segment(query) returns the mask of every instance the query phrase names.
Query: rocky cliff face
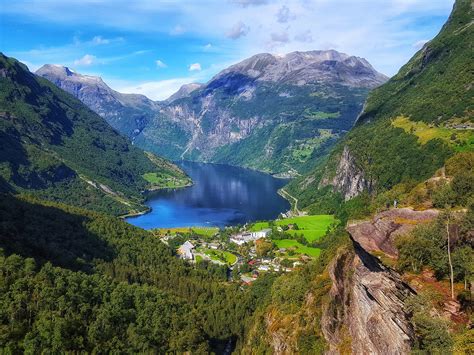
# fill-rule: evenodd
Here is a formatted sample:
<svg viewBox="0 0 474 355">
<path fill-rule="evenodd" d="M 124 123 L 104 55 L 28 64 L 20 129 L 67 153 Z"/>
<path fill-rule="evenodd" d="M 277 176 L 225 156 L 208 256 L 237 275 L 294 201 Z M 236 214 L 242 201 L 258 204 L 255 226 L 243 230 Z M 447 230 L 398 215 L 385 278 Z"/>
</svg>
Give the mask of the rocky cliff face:
<svg viewBox="0 0 474 355">
<path fill-rule="evenodd" d="M 422 211 L 415 211 L 410 208 L 401 208 L 397 209 L 391 209 L 377 214 L 372 220 L 360 222 L 349 223 L 347 227 L 348 231 L 356 242 L 369 252 L 380 251 L 391 257 L 398 257 L 398 252 L 394 244 L 396 236 L 408 233 L 414 229 L 417 225 L 427 223 L 432 221 L 438 216 L 439 211 L 434 209 L 430 209 Z"/>
<path fill-rule="evenodd" d="M 63 66 L 47 64 L 38 69 L 35 74 L 45 78 L 52 82 L 59 87 L 73 95 L 94 111 L 107 120 L 110 125 L 129 137 L 132 138 L 138 135 L 159 109 L 159 105 L 153 101 L 142 95 L 134 94 L 122 94 L 112 89 L 99 77 L 78 74 L 69 68 Z"/>
<path fill-rule="evenodd" d="M 335 258 L 329 268 L 332 285 L 330 292 L 330 301 L 324 308 L 321 322 L 324 335 L 329 344 L 329 353 L 337 354 L 343 350 L 358 354 L 408 354 L 415 340 L 415 334 L 409 318 L 409 313 L 405 308 L 404 301 L 415 292 L 402 281 L 398 274 L 382 265 L 376 258 L 369 254 L 355 241 L 354 252 L 343 252 Z"/>
<path fill-rule="evenodd" d="M 313 51 L 309 52 L 295 52 L 282 56 L 277 56 L 266 53 L 255 55 L 220 72 L 205 85 L 186 96 L 180 94 L 161 110 L 164 116 L 192 133 L 179 157 L 208 161 L 222 162 L 275 172 L 287 172 L 292 169 L 303 170 L 319 157 L 342 135 L 351 127 L 360 111 L 368 91 L 384 82 L 387 78 L 374 70 L 366 60 L 334 51 Z M 144 128 L 144 134 L 151 145 L 159 146 L 163 143 L 159 137 L 158 127 L 152 124 Z"/>
<path fill-rule="evenodd" d="M 345 146 L 339 160 L 335 173 L 333 177 L 325 176 L 320 180 L 319 188 L 331 185 L 335 191 L 340 192 L 346 201 L 358 195 L 363 191 L 370 191 L 372 186 L 372 181 L 366 179 L 364 172 L 356 165 L 355 159 L 347 146 Z"/>
</svg>

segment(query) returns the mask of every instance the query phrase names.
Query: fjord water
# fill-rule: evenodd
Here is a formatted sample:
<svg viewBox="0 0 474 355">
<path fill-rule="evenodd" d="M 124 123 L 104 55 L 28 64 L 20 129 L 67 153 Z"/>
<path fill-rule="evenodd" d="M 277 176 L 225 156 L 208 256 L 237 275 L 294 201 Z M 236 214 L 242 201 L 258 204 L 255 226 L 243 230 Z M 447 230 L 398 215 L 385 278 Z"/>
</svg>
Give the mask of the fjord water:
<svg viewBox="0 0 474 355">
<path fill-rule="evenodd" d="M 278 189 L 284 186 L 289 180 L 277 179 L 267 174 L 247 169 L 224 165 L 189 162 L 182 162 L 177 164 L 193 179 L 193 186 L 187 188 L 174 190 L 161 190 L 150 195 L 146 204 L 151 208 L 151 212 L 140 216 L 127 218 L 127 222 L 145 229 L 181 227 L 188 226 L 219 226 L 234 225 L 259 220 L 275 219 L 281 212 L 287 211 L 290 207 L 289 203 L 277 193 Z"/>
</svg>

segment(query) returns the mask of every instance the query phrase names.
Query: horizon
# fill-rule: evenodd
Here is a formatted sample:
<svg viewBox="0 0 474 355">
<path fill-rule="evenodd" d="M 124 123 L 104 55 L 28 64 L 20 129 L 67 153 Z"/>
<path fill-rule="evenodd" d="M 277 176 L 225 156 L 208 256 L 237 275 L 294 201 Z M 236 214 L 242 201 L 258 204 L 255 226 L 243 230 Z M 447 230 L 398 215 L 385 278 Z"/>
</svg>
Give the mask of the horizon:
<svg viewBox="0 0 474 355">
<path fill-rule="evenodd" d="M 0 7 L 2 26 L 1 40 L 2 51 L 26 64 L 33 73 L 44 64 L 55 64 L 67 67 L 80 74 L 101 77 L 107 85 L 118 92 L 142 94 L 154 100 L 164 100 L 174 93 L 184 84 L 207 82 L 220 71 L 258 53 L 285 54 L 296 51 L 325 50 L 329 49 L 366 59 L 376 70 L 388 76 L 394 75 L 424 44 L 438 33 L 452 9 L 453 1 L 441 0 L 429 2 L 413 0 L 367 1 L 355 5 L 345 0 L 335 2 L 298 0 L 291 1 L 237 0 L 222 2 L 207 1 L 199 4 L 188 0 L 172 3 L 168 1 L 151 2 L 144 0 L 129 4 L 123 1 L 92 0 L 86 1 L 72 0 L 66 4 L 56 0 L 43 1 L 16 1 L 8 6 Z M 90 5 L 94 6 L 94 19 L 90 15 Z M 214 14 L 212 25 L 208 19 L 209 14 Z M 366 16 L 370 11 L 378 16 Z"/>
</svg>

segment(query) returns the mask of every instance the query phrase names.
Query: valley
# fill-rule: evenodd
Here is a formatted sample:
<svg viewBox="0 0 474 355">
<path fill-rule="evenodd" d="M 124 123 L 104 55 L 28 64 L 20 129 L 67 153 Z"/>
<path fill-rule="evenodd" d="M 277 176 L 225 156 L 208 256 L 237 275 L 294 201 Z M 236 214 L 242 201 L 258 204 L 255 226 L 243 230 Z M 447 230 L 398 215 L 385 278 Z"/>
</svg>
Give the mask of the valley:
<svg viewBox="0 0 474 355">
<path fill-rule="evenodd" d="M 164 13 L 149 2 L 128 5 L 103 1 L 86 4 L 68 3 L 67 13 L 57 0 L 26 5 L 20 0 L 0 12 L 6 42 L 19 59 L 0 53 L 0 353 L 241 354 L 474 354 L 474 71 L 474 6 L 471 0 L 456 0 L 444 25 L 435 26 L 437 3 L 393 3 L 336 3 L 337 11 L 323 12 L 332 25 L 316 14 L 333 2 L 297 2 L 236 1 L 204 4 L 213 9 L 212 38 L 190 3 L 166 3 Z M 402 57 L 411 58 L 389 78 L 377 71 L 366 59 L 334 49 L 311 50 L 317 42 L 320 48 L 349 48 L 391 68 Z M 311 26 L 303 33 L 294 32 L 306 13 L 311 13 Z M 144 92 L 154 98 L 182 87 L 165 99 L 153 99 L 132 92 Z M 38 47 L 19 50 L 30 40 L 24 33 L 36 39 Z M 230 16 L 245 19 L 224 31 Z M 329 32 L 335 44 L 320 42 Z M 349 7 L 351 21 L 342 20 Z M 76 19 L 85 9 L 88 19 Z M 426 28 L 437 29 L 428 38 Z M 133 24 L 138 7 L 139 23 Z M 35 58 L 47 58 L 39 66 Z M 376 22 L 369 14 L 377 10 Z M 240 60 L 230 55 L 238 50 Z"/>
</svg>

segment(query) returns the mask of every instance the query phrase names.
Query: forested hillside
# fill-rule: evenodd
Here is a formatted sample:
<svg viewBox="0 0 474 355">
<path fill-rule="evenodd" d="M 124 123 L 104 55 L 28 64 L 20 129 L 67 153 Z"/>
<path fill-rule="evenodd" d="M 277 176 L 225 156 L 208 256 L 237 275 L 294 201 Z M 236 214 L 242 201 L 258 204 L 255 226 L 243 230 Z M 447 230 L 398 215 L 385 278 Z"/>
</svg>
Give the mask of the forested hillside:
<svg viewBox="0 0 474 355">
<path fill-rule="evenodd" d="M 109 216 L 60 204 L 43 202 L 33 199 L 20 199 L 3 193 L 0 199 L 0 312 L 0 348 L 7 352 L 101 352 L 182 352 L 186 351 L 207 352 L 217 344 L 235 340 L 242 335 L 245 322 L 259 303 L 263 301 L 272 277 L 259 280 L 252 288 L 243 290 L 237 284 L 223 283 L 227 279 L 226 268 L 205 263 L 195 268 L 174 257 L 173 251 L 152 234 Z"/>
<path fill-rule="evenodd" d="M 318 165 L 310 174 L 293 182 L 289 189 L 296 195 L 300 196 L 301 206 L 322 207 L 321 200 L 349 199 L 365 191 L 373 194 L 397 187 L 407 192 L 418 183 L 430 177 L 445 164 L 446 159 L 458 152 L 474 150 L 474 72 L 473 68 L 474 56 L 472 45 L 474 41 L 473 10 L 470 0 L 457 1 L 450 17 L 438 35 L 424 46 L 393 78 L 370 94 L 364 110 L 355 127 L 337 146 L 330 155 L 325 164 Z"/>
<path fill-rule="evenodd" d="M 144 152 L 134 147 L 114 130 L 100 117 L 75 98 L 44 79 L 40 78 L 29 72 L 26 66 L 1 54 L 0 62 L 0 176 L 3 180 L 2 189 L 22 193 L 29 193 L 49 200 L 65 202 L 114 214 L 121 214 L 131 211 L 143 210 L 141 191 L 150 188 L 172 185 L 177 182 L 187 183 L 187 179 L 179 169 L 167 161 Z M 148 181 L 144 177 L 147 173 L 152 174 L 155 179 Z"/>
</svg>

